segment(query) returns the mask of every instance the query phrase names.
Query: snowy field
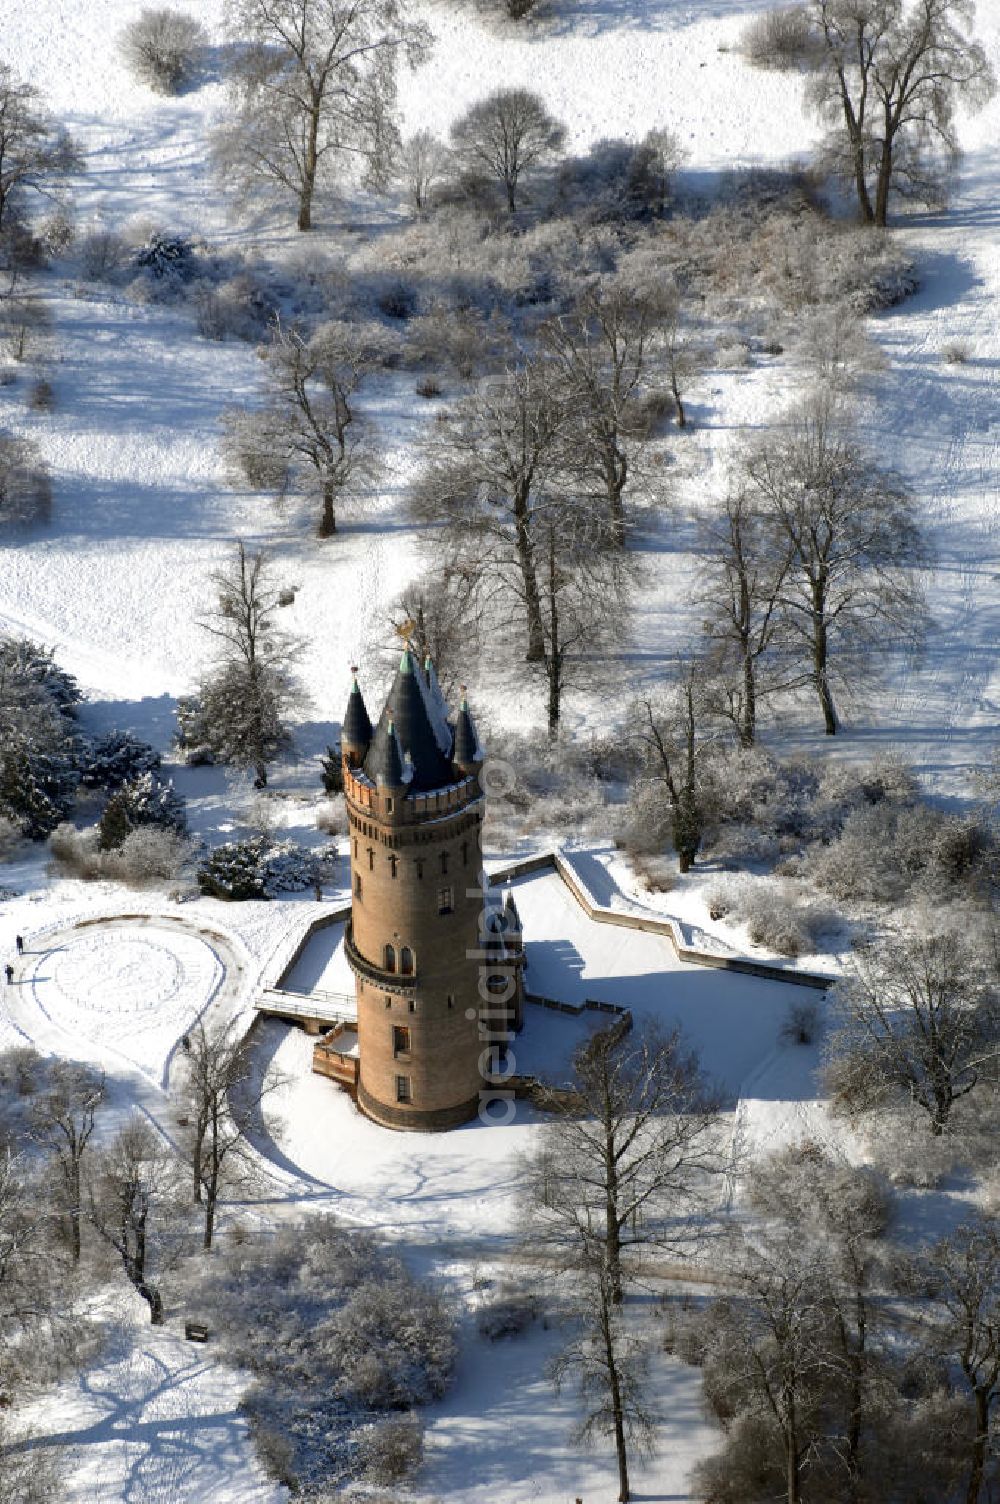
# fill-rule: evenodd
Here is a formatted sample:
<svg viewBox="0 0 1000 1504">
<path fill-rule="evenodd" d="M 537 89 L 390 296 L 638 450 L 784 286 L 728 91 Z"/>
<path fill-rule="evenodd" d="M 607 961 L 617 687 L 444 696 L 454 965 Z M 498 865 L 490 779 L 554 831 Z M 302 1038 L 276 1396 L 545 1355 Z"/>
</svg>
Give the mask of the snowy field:
<svg viewBox="0 0 1000 1504">
<path fill-rule="evenodd" d="M 349 665 L 385 627 L 386 605 L 426 560 L 399 504 L 426 415 L 409 382 L 384 379 L 370 402 L 390 448 L 380 496 L 336 538 L 318 547 L 304 509 L 233 492 L 224 481 L 218 445 L 221 410 L 260 391 L 253 349 L 199 338 L 190 310 L 143 306 L 57 270 L 43 285 L 55 325 L 47 374 L 57 394 L 54 413 L 28 415 L 21 392 L 0 387 L 0 423 L 32 435 L 51 464 L 55 495 L 53 524 L 35 537 L 0 545 L 0 625 L 52 646 L 92 700 L 87 727 L 121 726 L 168 750 L 176 696 L 192 689 L 207 643 L 195 620 L 210 594 L 209 578 L 237 537 L 272 546 L 298 592 L 287 623 L 309 643 L 300 668 L 313 698 L 298 735 L 303 766 L 286 772 L 287 785 L 315 783 L 314 755 L 331 739 L 347 693 Z M 849 706 L 840 756 L 899 747 L 932 789 L 951 796 L 993 747 L 1000 702 L 1000 451 L 1000 148 L 1000 100 L 961 128 L 967 151 L 948 213 L 913 217 L 897 233 L 919 261 L 922 290 L 869 325 L 888 362 L 863 404 L 864 437 L 912 484 L 937 557 L 927 583 L 933 619 L 928 649 L 879 692 Z M 689 150 L 683 186 L 707 194 L 731 168 L 790 162 L 808 151 L 816 134 L 793 82 L 746 69 L 733 44 L 755 8 L 736 0 L 583 2 L 521 34 L 434 3 L 424 9 L 438 42 L 430 61 L 402 83 L 404 125 L 440 132 L 495 81 L 530 84 L 567 123 L 572 148 L 669 124 Z M 203 899 L 184 908 L 143 898 L 137 921 L 120 922 L 121 890 L 49 878 L 36 858 L 2 871 L 0 953 L 22 932 L 28 948 L 0 1018 L 0 1040 L 107 1065 L 116 1115 L 137 1104 L 170 1135 L 166 1082 L 180 1037 L 206 1007 L 238 1015 L 310 916 L 299 903 L 222 906 Z M 260 1063 L 274 1058 L 290 1076 L 258 1142 L 265 1190 L 234 1214 L 262 1228 L 320 1207 L 405 1239 L 414 1259 L 445 1270 L 468 1297 L 477 1265 L 502 1260 L 512 1229 L 511 1191 L 517 1159 L 537 1128 L 527 1111 L 508 1129 L 474 1126 L 432 1139 L 396 1138 L 361 1119 L 343 1094 L 310 1072 L 311 1039 L 273 1023 L 258 1033 Z M 209 175 L 205 134 L 224 106 L 217 79 L 178 100 L 157 99 L 128 75 L 112 44 L 142 0 L 2 0 L 0 56 L 41 89 L 85 153 L 72 198 L 83 229 L 145 223 L 202 236 L 224 250 L 246 240 Z M 666 941 L 591 923 L 557 879 L 546 874 L 517 884 L 535 991 L 576 1001 L 602 997 L 682 1027 L 734 1102 L 733 1134 L 752 1149 L 834 1132 L 815 1088 L 816 1053 L 776 1043 L 792 989 L 681 965 Z M 137 1300 L 98 1365 L 26 1417 L 38 1433 L 73 1447 L 66 1504 L 275 1504 L 286 1494 L 263 1480 L 237 1406 L 242 1380 L 178 1338 L 179 1324 L 151 1333 Z M 556 1399 L 542 1373 L 557 1333 L 483 1351 L 469 1329 L 454 1390 L 429 1412 L 428 1461 L 413 1500 L 553 1504 L 613 1497 L 611 1457 L 578 1455 L 572 1394 Z M 711 371 L 694 396 L 696 419 L 674 498 L 681 515 L 721 488 L 728 447 L 794 399 L 799 373 L 788 355 L 753 369 Z M 638 684 L 689 638 L 693 617 L 685 593 L 691 560 L 667 525 L 649 540 L 648 571 L 623 672 Z M 690 1465 L 713 1446 L 695 1372 L 663 1363 L 658 1458 L 635 1478 L 640 1498 L 687 1501 Z M 239 823 L 238 791 L 217 770 L 176 770 L 198 833 L 216 835 Z M 367 212 L 400 215 L 401 210 L 350 202 L 304 246 L 264 214 L 253 228 L 257 254 L 278 266 L 306 258 Z M 518 1065 L 560 1068 L 587 1026 L 531 1008 Z M 293 973 L 295 987 L 352 990 L 333 928 Z M 620 695 L 571 698 L 568 726 L 599 731 L 621 714 Z M 689 884 L 657 901 L 702 944 L 705 908 Z M 980 3 L 977 29 L 994 62 L 1000 64 L 1000 4 Z M 532 688 L 501 706 L 510 724 L 538 724 L 540 700 Z M 210 27 L 219 26 L 221 0 L 174 0 Z M 941 351 L 956 338 L 970 347 L 965 363 L 948 365 Z M 930 1199 L 912 1198 L 913 1227 L 932 1216 Z M 611 876 L 601 902 L 627 902 Z M 290 802 L 286 821 L 297 836 L 303 812 Z"/>
</svg>

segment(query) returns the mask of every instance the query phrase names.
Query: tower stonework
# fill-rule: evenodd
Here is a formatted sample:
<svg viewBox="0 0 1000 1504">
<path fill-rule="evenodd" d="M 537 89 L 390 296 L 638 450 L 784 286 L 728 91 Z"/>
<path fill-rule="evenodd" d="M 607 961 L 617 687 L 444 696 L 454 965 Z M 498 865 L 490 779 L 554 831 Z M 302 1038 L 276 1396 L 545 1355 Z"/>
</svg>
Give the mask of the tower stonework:
<svg viewBox="0 0 1000 1504">
<path fill-rule="evenodd" d="M 350 842 L 352 913 L 345 940 L 346 955 L 356 979 L 359 1066 L 356 1099 L 361 1110 L 376 1122 L 395 1129 L 438 1130 L 452 1127 L 476 1114 L 483 1088 L 480 983 L 485 905 L 480 836 L 485 804 L 480 778 L 483 754 L 466 704 L 453 724 L 429 662 L 422 667 L 407 645 L 381 717 L 373 730 L 356 678 L 343 724 L 341 743 Z"/>
</svg>

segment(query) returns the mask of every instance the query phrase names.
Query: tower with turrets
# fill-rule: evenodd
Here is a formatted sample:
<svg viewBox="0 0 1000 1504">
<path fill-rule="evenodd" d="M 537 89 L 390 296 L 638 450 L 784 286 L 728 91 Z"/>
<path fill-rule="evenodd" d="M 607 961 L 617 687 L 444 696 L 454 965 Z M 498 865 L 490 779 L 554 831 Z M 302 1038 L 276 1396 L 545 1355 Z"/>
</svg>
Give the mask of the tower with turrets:
<svg viewBox="0 0 1000 1504">
<path fill-rule="evenodd" d="M 521 1022 L 523 953 L 516 907 L 492 899 L 482 874 L 481 833 L 484 812 L 483 751 L 463 692 L 460 711 L 453 721 L 429 659 L 421 667 L 408 642 L 381 715 L 374 729 L 355 673 L 341 735 L 344 788 L 350 839 L 352 914 L 344 944 L 356 981 L 359 1064 L 356 1099 L 361 1110 L 378 1123 L 398 1129 L 447 1129 L 473 1116 L 480 1104 L 492 1041 L 502 1043 Z"/>
</svg>

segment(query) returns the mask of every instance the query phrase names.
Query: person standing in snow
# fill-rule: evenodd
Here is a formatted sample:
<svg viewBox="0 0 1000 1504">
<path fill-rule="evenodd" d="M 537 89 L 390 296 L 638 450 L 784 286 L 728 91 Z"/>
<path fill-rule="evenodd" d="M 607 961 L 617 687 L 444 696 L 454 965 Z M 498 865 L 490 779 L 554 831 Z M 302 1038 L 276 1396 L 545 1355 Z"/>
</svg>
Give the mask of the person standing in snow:
<svg viewBox="0 0 1000 1504">
<path fill-rule="evenodd" d="M 19 956 L 23 955 L 24 951 L 24 941 L 22 936 L 19 933 L 15 938 L 16 949 Z"/>
<path fill-rule="evenodd" d="M 12 964 L 8 963 L 5 966 L 5 976 L 7 985 L 11 985 L 13 983 L 14 975 L 14 969 Z"/>
</svg>

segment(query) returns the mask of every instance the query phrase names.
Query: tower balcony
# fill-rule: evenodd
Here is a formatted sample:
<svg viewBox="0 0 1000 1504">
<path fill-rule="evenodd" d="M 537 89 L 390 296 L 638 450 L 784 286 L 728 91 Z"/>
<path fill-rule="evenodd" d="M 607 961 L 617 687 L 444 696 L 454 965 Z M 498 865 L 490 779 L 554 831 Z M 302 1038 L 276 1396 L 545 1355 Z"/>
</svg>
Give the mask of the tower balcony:
<svg viewBox="0 0 1000 1504">
<path fill-rule="evenodd" d="M 391 994 L 408 997 L 415 993 L 417 985 L 416 971 L 406 974 L 396 971 L 389 971 L 377 966 L 367 959 L 357 948 L 353 939 L 353 926 L 349 921 L 345 928 L 344 948 L 346 961 L 355 974 L 378 989 Z"/>
</svg>

